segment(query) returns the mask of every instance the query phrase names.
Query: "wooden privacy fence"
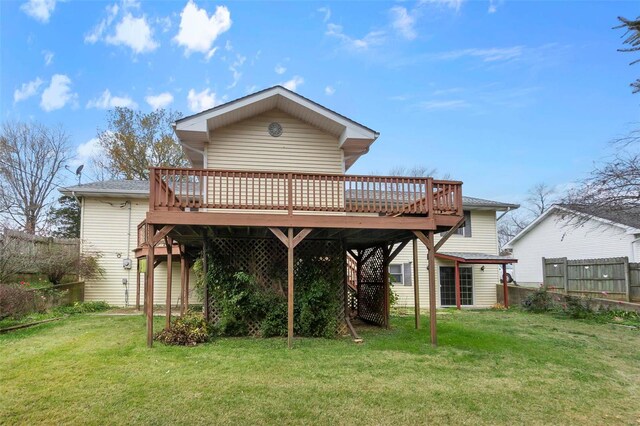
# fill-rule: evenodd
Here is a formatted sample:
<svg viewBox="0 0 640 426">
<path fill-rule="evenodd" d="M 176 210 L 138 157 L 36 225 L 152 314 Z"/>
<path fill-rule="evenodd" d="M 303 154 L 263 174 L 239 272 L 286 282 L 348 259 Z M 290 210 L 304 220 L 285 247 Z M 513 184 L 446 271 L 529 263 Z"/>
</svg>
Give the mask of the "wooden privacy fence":
<svg viewBox="0 0 640 426">
<path fill-rule="evenodd" d="M 36 260 L 42 256 L 46 256 L 53 251 L 80 255 L 80 239 L 73 239 L 46 237 L 38 236 L 19 231 L 4 228 L 6 229 L 0 234 L 0 249 L 5 250 L 11 253 L 6 253 L 20 258 L 20 270 L 14 271 L 18 274 L 34 274 L 38 273 Z"/>
<path fill-rule="evenodd" d="M 557 290 L 567 294 L 571 294 L 628 301 L 640 301 L 640 263 L 630 263 L 627 257 L 571 260 L 564 258 L 546 258 L 542 257 L 543 283 L 548 288 Z"/>
</svg>

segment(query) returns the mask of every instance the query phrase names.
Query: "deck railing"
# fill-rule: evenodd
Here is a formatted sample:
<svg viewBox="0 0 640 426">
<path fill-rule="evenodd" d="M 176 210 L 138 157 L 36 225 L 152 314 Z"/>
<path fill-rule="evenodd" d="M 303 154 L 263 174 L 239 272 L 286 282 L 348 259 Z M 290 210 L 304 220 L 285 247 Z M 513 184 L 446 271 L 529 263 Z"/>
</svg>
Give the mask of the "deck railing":
<svg viewBox="0 0 640 426">
<path fill-rule="evenodd" d="M 179 168 L 151 168 L 150 210 L 215 210 L 220 209 L 243 210 L 286 211 L 290 214 L 301 212 L 373 213 L 391 215 L 411 214 L 429 216 L 433 214 L 462 215 L 461 182 L 455 181 L 436 180 L 430 177 L 408 177 L 250 171 Z"/>
</svg>

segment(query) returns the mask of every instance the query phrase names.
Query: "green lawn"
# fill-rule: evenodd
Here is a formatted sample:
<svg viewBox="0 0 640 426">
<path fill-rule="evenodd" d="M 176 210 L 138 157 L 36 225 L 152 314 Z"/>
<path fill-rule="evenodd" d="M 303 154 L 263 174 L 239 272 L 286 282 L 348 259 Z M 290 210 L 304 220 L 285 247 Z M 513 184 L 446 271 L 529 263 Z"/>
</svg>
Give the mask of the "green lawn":
<svg viewBox="0 0 640 426">
<path fill-rule="evenodd" d="M 519 312 L 445 312 L 439 314 L 439 348 L 428 346 L 428 330 L 414 331 L 412 317 L 393 317 L 392 330 L 363 330 L 364 343 L 358 346 L 347 339 L 296 339 L 294 350 L 287 350 L 284 339 L 229 338 L 193 348 L 169 347 L 157 344 L 151 349 L 146 349 L 143 317 L 104 317 L 83 315 L 0 336 L 0 423 L 147 424 L 425 424 L 429 423 L 640 424 L 640 331 L 616 326 L 575 321 Z M 164 320 L 157 318 L 158 329 Z"/>
</svg>

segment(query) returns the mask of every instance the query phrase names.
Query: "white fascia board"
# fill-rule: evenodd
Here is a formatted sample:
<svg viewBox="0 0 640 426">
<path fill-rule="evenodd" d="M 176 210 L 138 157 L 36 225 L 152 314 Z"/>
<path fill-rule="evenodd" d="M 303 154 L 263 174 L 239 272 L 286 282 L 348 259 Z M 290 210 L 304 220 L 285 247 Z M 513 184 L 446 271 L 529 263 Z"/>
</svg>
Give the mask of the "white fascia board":
<svg viewBox="0 0 640 426">
<path fill-rule="evenodd" d="M 339 138 L 339 148 L 342 148 L 345 143 L 346 142 L 351 139 L 368 140 L 372 142 L 379 137 L 377 133 L 371 131 L 367 131 L 363 132 L 353 126 L 347 126 L 342 133 Z"/>
<path fill-rule="evenodd" d="M 362 139 L 376 139 L 377 133 L 357 124 L 302 97 L 281 87 L 275 87 L 271 89 L 237 101 L 232 101 L 229 105 L 207 112 L 203 112 L 181 122 L 176 122 L 176 131 L 192 131 L 207 132 L 207 121 L 212 118 L 222 115 L 234 110 L 239 109 L 268 98 L 278 95 L 290 100 L 345 127 L 350 132 L 345 138 L 352 137 Z"/>
</svg>

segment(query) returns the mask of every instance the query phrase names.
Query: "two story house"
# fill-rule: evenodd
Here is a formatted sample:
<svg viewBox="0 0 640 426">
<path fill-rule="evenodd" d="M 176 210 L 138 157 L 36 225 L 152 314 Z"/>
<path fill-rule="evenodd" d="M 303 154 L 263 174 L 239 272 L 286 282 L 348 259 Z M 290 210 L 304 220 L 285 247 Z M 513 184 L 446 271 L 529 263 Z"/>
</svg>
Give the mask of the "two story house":
<svg viewBox="0 0 640 426">
<path fill-rule="evenodd" d="M 96 182 L 68 188 L 62 192 L 80 198 L 82 205 L 81 230 L 82 250 L 102 252 L 103 277 L 87 282 L 85 292 L 87 300 L 104 300 L 117 305 L 134 304 L 132 294 L 135 285 L 137 305 L 144 297 L 148 343 L 152 344 L 154 304 L 165 304 L 168 327 L 172 304 L 179 304 L 183 313 L 190 301 L 202 303 L 206 318 L 211 318 L 213 303 L 205 291 L 202 301 L 188 287 L 193 278 L 189 267 L 195 259 L 212 250 L 224 254 L 237 269 L 251 269 L 269 285 L 269 272 L 280 267 L 286 270 L 286 291 L 288 299 L 289 345 L 293 336 L 293 291 L 298 261 L 307 255 L 344 265 L 344 285 L 340 292 L 341 310 L 336 314 L 348 324 L 348 299 L 355 300 L 358 317 L 380 325 L 388 325 L 390 284 L 394 282 L 400 303 L 429 305 L 432 343 L 436 344 L 435 311 L 437 306 L 462 305 L 484 307 L 495 303 L 495 286 L 498 276 L 494 264 L 512 262 L 498 255 L 495 221 L 495 212 L 517 206 L 462 196 L 462 182 L 422 177 L 351 175 L 345 173 L 379 136 L 377 132 L 278 85 L 177 121 L 173 128 L 193 168 L 151 168 L 149 182 L 129 181 Z M 419 291 L 424 284 L 428 291 Z"/>
</svg>

